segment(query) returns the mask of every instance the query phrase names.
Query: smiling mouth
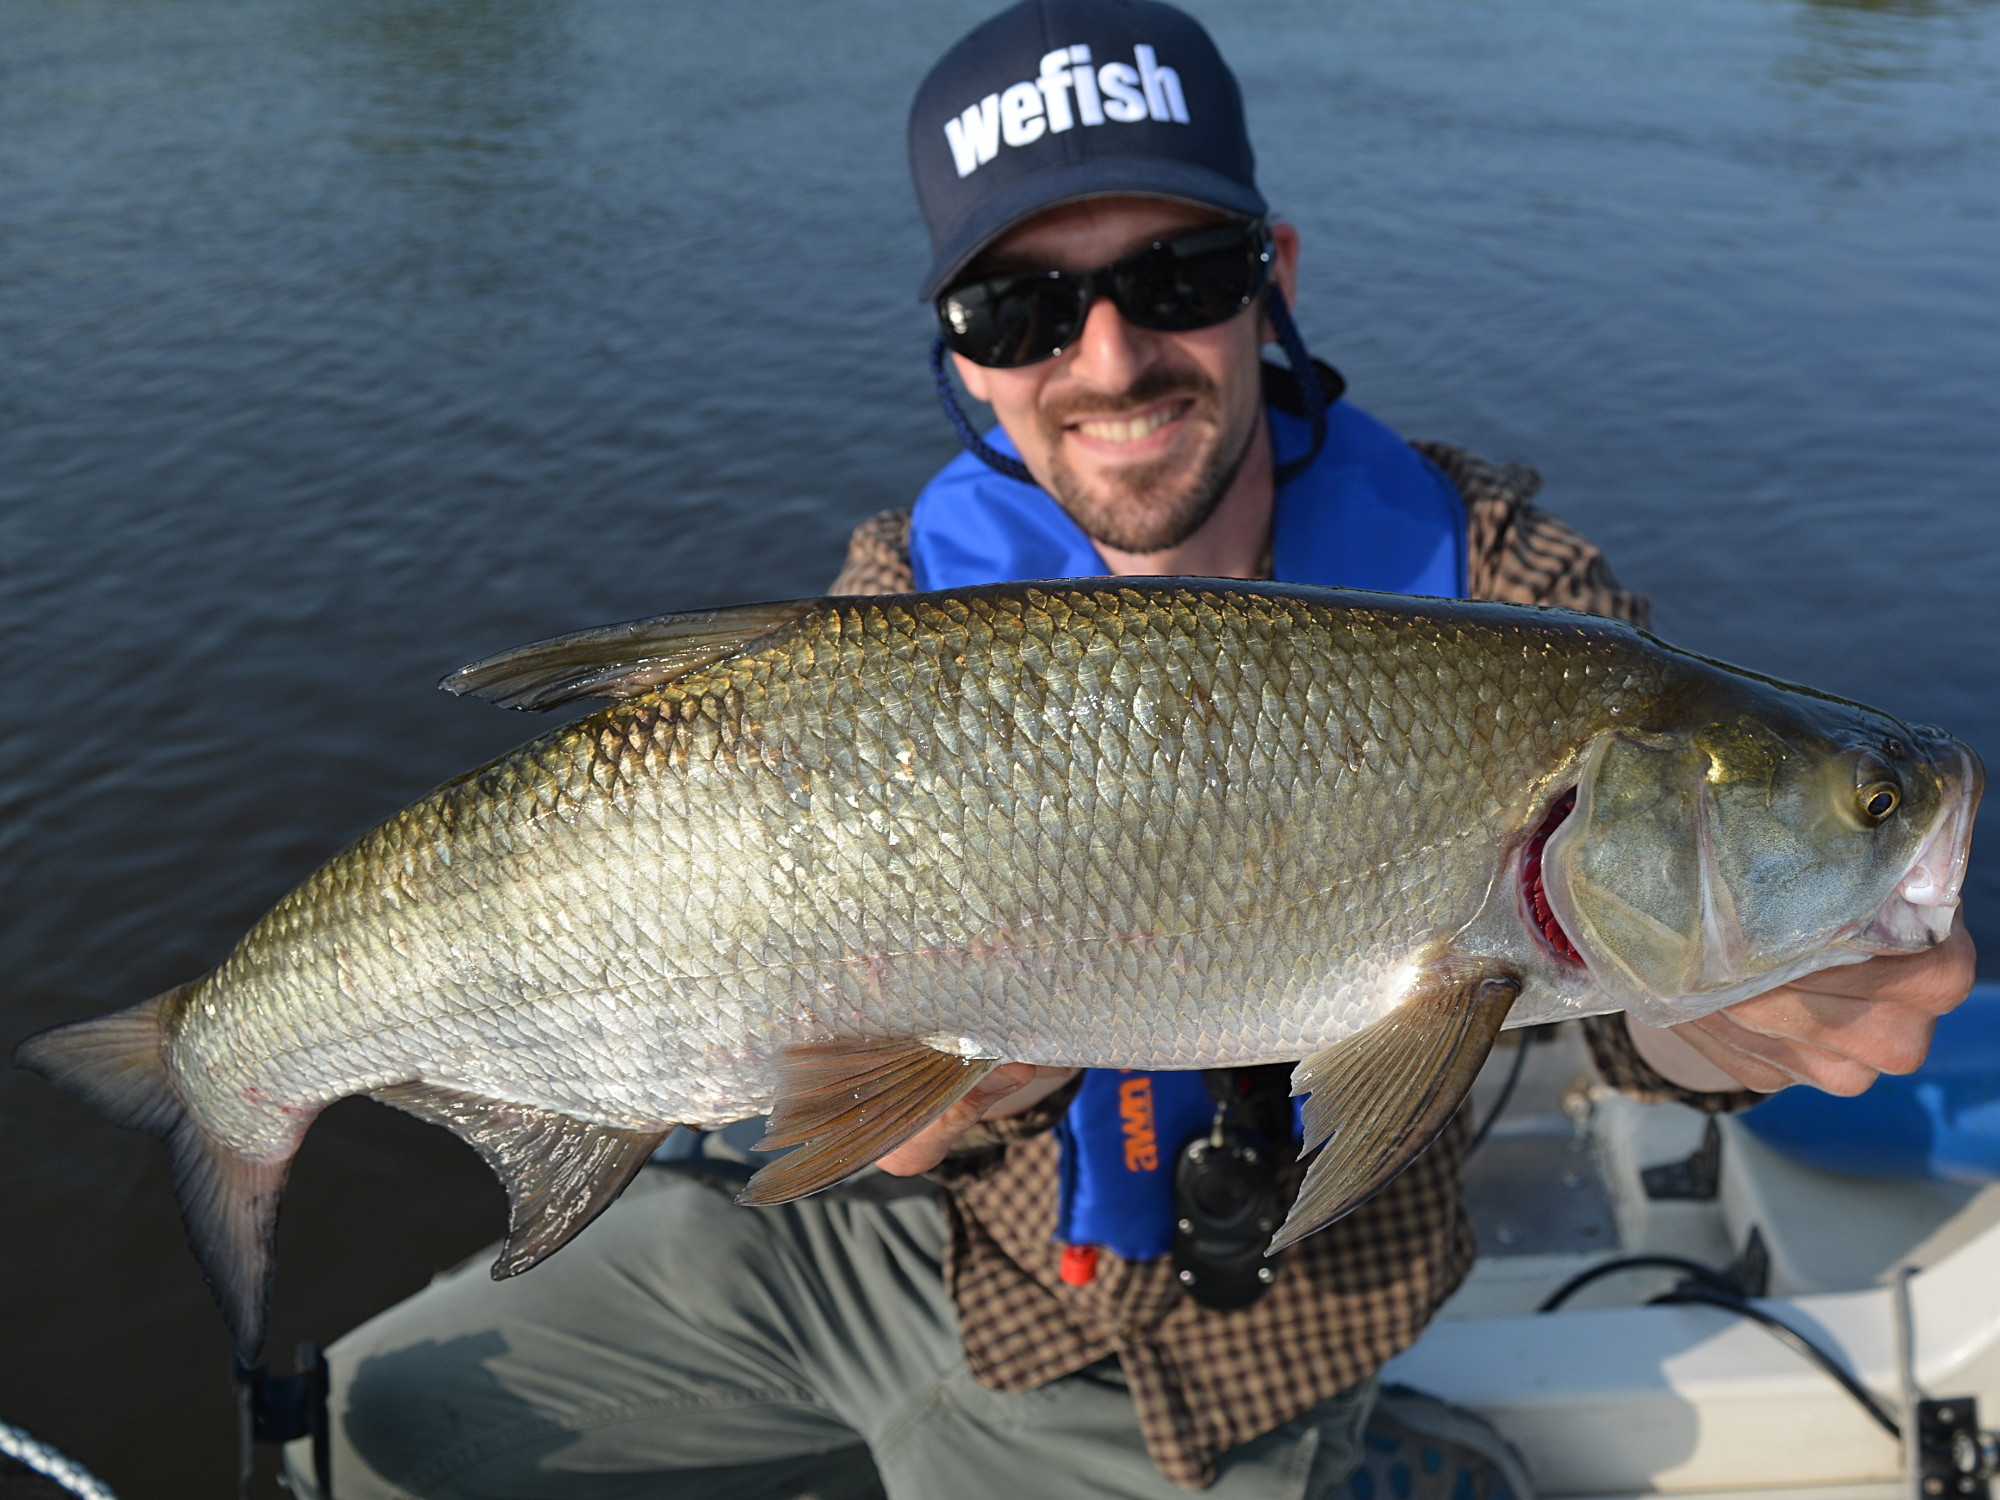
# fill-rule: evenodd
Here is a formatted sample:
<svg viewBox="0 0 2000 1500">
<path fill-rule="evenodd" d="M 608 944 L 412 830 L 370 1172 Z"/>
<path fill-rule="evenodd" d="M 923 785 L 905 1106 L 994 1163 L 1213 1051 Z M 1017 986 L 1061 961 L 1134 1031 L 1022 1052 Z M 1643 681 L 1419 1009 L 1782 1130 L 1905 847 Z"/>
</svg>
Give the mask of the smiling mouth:
<svg viewBox="0 0 2000 1500">
<path fill-rule="evenodd" d="M 1177 420 L 1188 411 L 1192 403 L 1175 403 L 1168 406 L 1132 417 L 1119 419 L 1099 418 L 1080 420 L 1072 424 L 1073 430 L 1098 441 L 1121 444 L 1137 442 Z"/>
</svg>

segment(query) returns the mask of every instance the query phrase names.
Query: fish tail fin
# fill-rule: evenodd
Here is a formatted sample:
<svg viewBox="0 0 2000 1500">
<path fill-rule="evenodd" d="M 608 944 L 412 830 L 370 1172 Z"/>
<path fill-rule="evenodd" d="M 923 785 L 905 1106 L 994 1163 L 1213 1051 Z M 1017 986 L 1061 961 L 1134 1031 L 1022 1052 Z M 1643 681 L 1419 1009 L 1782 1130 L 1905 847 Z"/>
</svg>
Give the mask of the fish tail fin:
<svg viewBox="0 0 2000 1500">
<path fill-rule="evenodd" d="M 15 1063 L 38 1073 L 124 1127 L 142 1130 L 169 1141 L 188 1112 L 167 1068 L 164 1018 L 190 986 L 183 985 L 128 1009 L 43 1031 L 22 1042 L 15 1052 Z"/>
<path fill-rule="evenodd" d="M 241 1357 L 249 1364 L 261 1356 L 267 1319 L 276 1213 L 292 1152 L 275 1161 L 251 1158 L 214 1139 L 191 1112 L 168 1067 L 165 1022 L 192 986 L 184 985 L 126 1010 L 44 1031 L 19 1044 L 14 1060 L 88 1103 L 119 1125 L 143 1130 L 161 1139 L 169 1148 L 178 1203 L 195 1255 L 225 1316 Z"/>
</svg>

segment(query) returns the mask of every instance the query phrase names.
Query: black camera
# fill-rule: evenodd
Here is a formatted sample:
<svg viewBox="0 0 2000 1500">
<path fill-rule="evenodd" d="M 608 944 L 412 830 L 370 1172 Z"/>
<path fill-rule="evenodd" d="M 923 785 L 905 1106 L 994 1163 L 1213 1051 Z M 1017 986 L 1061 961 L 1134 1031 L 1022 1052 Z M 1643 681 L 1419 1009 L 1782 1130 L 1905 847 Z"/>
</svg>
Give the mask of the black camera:
<svg viewBox="0 0 2000 1500">
<path fill-rule="evenodd" d="M 1196 1303 L 1219 1310 L 1243 1308 L 1257 1301 L 1275 1280 L 1278 1264 L 1263 1253 L 1278 1223 L 1277 1154 L 1266 1137 L 1226 1122 L 1221 1108 L 1214 1129 L 1188 1143 L 1179 1153 L 1174 1176 L 1175 1232 L 1171 1260 L 1180 1285 Z"/>
</svg>

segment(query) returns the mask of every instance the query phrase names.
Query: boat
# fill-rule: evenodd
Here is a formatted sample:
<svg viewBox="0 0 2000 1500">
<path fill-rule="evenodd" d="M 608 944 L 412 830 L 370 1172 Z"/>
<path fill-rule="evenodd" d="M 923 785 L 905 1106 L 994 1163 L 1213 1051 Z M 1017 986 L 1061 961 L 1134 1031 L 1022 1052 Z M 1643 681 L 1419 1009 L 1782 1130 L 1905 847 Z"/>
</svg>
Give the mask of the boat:
<svg viewBox="0 0 2000 1500">
<path fill-rule="evenodd" d="M 1470 1275 L 1415 1344 L 1384 1367 L 1383 1376 L 1485 1415 L 1517 1448 L 1543 1500 L 1617 1500 L 1661 1493 L 1696 1500 L 1986 1500 L 2000 1461 L 2000 1437 L 1980 1424 L 2000 1411 L 2000 984 L 1984 983 L 1941 1025 L 1929 1062 L 1910 1079 L 1885 1079 L 1856 1101 L 1791 1089 L 1739 1115 L 1709 1116 L 1678 1104 L 1640 1104 L 1595 1080 L 1579 1029 L 1571 1023 L 1506 1034 L 1472 1090 L 1476 1137 L 1465 1180 L 1481 1250 Z M 266 1439 L 315 1435 L 324 1465 L 323 1365 L 293 1377 L 264 1377 L 256 1423 Z M 758 1121 L 708 1136 L 679 1132 L 656 1160 L 731 1188 L 749 1176 Z M 0 1425 L 0 1449 L 88 1500 L 113 1500 L 101 1481 L 27 1434 Z M 885 1194 L 924 1189 L 884 1177 Z"/>
<path fill-rule="evenodd" d="M 1929 1062 L 1912 1079 L 1885 1079 L 1855 1101 L 1791 1089 L 1739 1115 L 1707 1116 L 1680 1104 L 1640 1104 L 1594 1081 L 1576 1027 L 1548 1028 L 1494 1054 L 1474 1091 L 1474 1110 L 1492 1125 L 1468 1163 L 1467 1190 L 1481 1242 L 1476 1268 L 1415 1345 L 1391 1362 L 1382 1375 L 1482 1413 L 1515 1445 L 1547 1500 L 1601 1500 L 1645 1494 L 1756 1500 L 1987 1500 L 2000 1442 L 1979 1424 L 2000 1414 L 2000 984 L 1985 983 L 1941 1025 Z"/>
</svg>

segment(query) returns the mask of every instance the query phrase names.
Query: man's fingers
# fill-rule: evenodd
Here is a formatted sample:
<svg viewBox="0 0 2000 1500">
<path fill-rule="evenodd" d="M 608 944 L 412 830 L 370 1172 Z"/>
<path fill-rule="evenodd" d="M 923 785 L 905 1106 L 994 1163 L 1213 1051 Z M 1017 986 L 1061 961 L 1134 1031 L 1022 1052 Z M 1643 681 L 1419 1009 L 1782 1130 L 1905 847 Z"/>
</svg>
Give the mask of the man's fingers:
<svg viewBox="0 0 2000 1500">
<path fill-rule="evenodd" d="M 987 1110 L 1037 1077 L 1037 1069 L 1031 1064 L 1009 1063 L 998 1066 L 941 1116 L 901 1146 L 877 1160 L 876 1165 L 894 1175 L 916 1175 L 939 1165 L 955 1141 Z"/>
<path fill-rule="evenodd" d="M 963 1123 L 959 1126 L 960 1133 L 999 1102 L 1036 1080 L 1042 1071 L 1034 1065 L 1023 1063 L 1004 1063 L 997 1067 L 965 1096 L 947 1115 L 963 1113 Z"/>
<path fill-rule="evenodd" d="M 1821 970 L 1801 978 L 1789 987 L 1815 994 L 1838 995 L 1866 1001 L 1883 1000 L 1927 1012 L 1934 1017 L 1948 1012 L 1964 999 L 1976 977 L 1976 949 L 1961 919 L 1941 945 L 1921 953 L 1880 955 L 1863 963 Z"/>
<path fill-rule="evenodd" d="M 1879 956 L 1859 964 L 1823 970 L 1674 1030 L 1692 1047 L 1750 1087 L 1766 1092 L 1794 1081 L 1847 1097 L 1864 1091 L 1880 1073 L 1905 1074 L 1915 1070 L 1927 1056 L 1937 1019 L 1964 999 L 1974 978 L 1975 957 L 1972 943 L 1960 926 L 1938 947 L 1921 954 Z"/>
<path fill-rule="evenodd" d="M 1746 1026 L 1727 1010 L 1673 1029 L 1692 1047 L 1750 1089 L 1771 1093 L 1795 1083 L 1805 1083 L 1831 1093 L 1847 1096 L 1860 1093 L 1872 1083 L 1880 1069 L 1845 1053 L 1818 1046 L 1797 1036 L 1776 1034 Z"/>
<path fill-rule="evenodd" d="M 1727 1020 L 1716 1024 L 1720 1035 L 1731 1044 L 1765 1057 L 1790 1056 L 1794 1050 L 1849 1060 L 1873 1072 L 1906 1073 L 1919 1066 L 1927 1052 L 1936 1017 L 1928 1010 L 1888 999 L 1860 1000 L 1838 995 L 1814 994 L 1790 986 L 1730 1007 L 1719 1014 Z"/>
<path fill-rule="evenodd" d="M 1697 1022 L 1672 1027 L 1673 1034 L 1743 1087 L 1765 1093 L 1776 1092 L 1798 1081 L 1792 1074 L 1726 1043 Z"/>
</svg>

